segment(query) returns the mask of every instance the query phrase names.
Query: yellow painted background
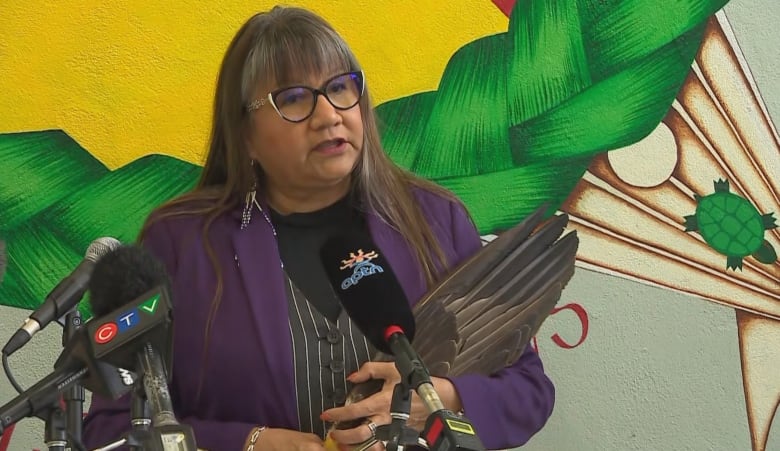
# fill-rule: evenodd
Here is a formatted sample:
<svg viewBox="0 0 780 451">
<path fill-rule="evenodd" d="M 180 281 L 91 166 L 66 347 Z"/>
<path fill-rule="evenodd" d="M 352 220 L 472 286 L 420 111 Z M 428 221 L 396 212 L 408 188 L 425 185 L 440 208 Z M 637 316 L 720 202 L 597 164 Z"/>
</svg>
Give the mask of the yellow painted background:
<svg viewBox="0 0 780 451">
<path fill-rule="evenodd" d="M 201 164 L 208 135 L 214 85 L 221 58 L 234 33 L 248 17 L 277 3 L 266 1 L 179 1 L 172 3 L 157 1 L 119 1 L 37 0 L 26 2 L 5 0 L 0 5 L 0 17 L 13 18 L 0 25 L 0 111 L 4 112 L 0 121 L 0 133 L 61 128 L 112 170 L 148 153 L 162 153 Z M 509 19 L 489 0 L 438 1 L 434 0 L 365 0 L 361 1 L 312 0 L 293 3 L 313 9 L 324 16 L 342 33 L 363 64 L 376 104 L 416 92 L 435 89 L 448 59 L 456 49 L 476 38 L 505 30 Z"/>
</svg>

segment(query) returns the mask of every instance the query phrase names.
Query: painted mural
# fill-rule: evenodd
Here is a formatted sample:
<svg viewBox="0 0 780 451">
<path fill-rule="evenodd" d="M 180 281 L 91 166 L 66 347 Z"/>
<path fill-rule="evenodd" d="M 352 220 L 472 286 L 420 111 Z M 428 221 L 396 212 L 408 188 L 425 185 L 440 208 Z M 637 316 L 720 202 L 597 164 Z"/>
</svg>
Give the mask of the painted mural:
<svg viewBox="0 0 780 451">
<path fill-rule="evenodd" d="M 735 309 L 747 412 L 754 450 L 764 450 L 780 399 L 780 385 L 774 376 L 780 368 L 780 347 L 767 343 L 767 337 L 780 337 L 780 264 L 776 258 L 780 243 L 780 231 L 776 223 L 780 210 L 780 137 L 765 108 L 724 14 L 720 13 L 707 19 L 703 42 L 684 83 L 667 114 L 651 134 L 637 143 L 596 157 L 561 209 L 568 212 L 583 242 L 578 257 L 582 266 L 692 295 Z"/>
<path fill-rule="evenodd" d="M 780 348 L 765 341 L 780 344 L 780 234 L 776 219 L 780 213 L 780 140 L 721 8 L 728 0 L 680 0 L 661 9 L 655 0 L 534 0 L 506 1 L 470 0 L 463 3 L 486 18 L 441 39 L 457 42 L 446 50 L 441 67 L 427 67 L 422 75 L 400 71 L 395 81 L 378 81 L 377 110 L 383 125 L 383 143 L 393 161 L 452 190 L 467 204 L 486 243 L 547 201 L 550 213 L 566 212 L 580 237 L 579 267 L 691 295 L 691 302 L 708 301 L 736 311 L 744 392 L 753 451 L 764 450 L 780 398 L 780 387 L 772 376 L 779 373 Z M 201 155 L 180 150 L 158 150 L 154 135 L 175 135 L 176 124 L 167 124 L 160 106 L 176 109 L 176 96 L 129 101 L 120 76 L 94 74 L 93 79 L 77 81 L 85 89 L 103 89 L 106 94 L 78 107 L 76 125 L 41 127 L 31 113 L 11 128 L 0 125 L 0 236 L 7 244 L 9 269 L 0 287 L 0 304 L 29 310 L 79 261 L 90 242 L 101 235 L 131 242 L 151 208 L 191 187 L 199 175 Z M 110 136 L 89 137 L 97 113 L 119 108 L 126 114 L 129 107 L 152 110 L 142 127 L 130 116 L 126 126 L 140 128 L 134 134 L 145 147 L 135 158 L 105 149 L 114 143 Z M 584 306 L 570 299 L 554 310 L 549 321 L 566 314 L 580 325 L 574 333 L 534 338 L 533 346 L 543 354 L 547 345 L 572 350 L 586 341 L 591 321 Z M 247 12 L 243 10 L 216 32 L 219 40 L 208 49 L 214 71 L 224 43 Z M 168 81 L 193 84 L 204 100 L 196 114 L 203 122 L 207 116 L 210 77 L 196 74 L 197 81 Z M 104 47 L 98 44 L 69 59 L 70 65 L 89 64 Z M 45 88 L 33 103 L 52 102 L 52 82 L 34 79 Z M 398 40 L 377 44 L 410 52 L 421 45 Z M 343 17 L 320 3 L 315 8 L 338 26 Z M 87 9 L 73 14 L 102 16 L 105 12 Z M 0 451 L 9 441 L 8 433 L 0 439 Z"/>
</svg>

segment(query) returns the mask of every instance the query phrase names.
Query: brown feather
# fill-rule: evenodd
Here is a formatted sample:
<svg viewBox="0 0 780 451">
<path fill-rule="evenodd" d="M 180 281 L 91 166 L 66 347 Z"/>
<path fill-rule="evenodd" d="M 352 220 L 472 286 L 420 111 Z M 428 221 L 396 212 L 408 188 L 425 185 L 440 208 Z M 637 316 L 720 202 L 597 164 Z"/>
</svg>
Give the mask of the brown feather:
<svg viewBox="0 0 780 451">
<path fill-rule="evenodd" d="M 560 299 L 561 293 L 573 275 L 575 259 L 579 241 L 575 231 L 561 237 L 569 218 L 564 213 L 542 223 L 547 206 L 543 206 L 530 215 L 525 220 L 502 234 L 456 268 L 421 299 L 413 310 L 418 327 L 412 344 L 433 376 L 454 376 L 473 373 L 490 374 L 515 363 Z M 381 390 L 382 384 L 356 384 L 350 392 L 347 403 L 355 402 Z M 336 424 L 337 429 L 345 429 L 363 423 L 363 419 Z M 382 355 L 373 360 L 389 361 L 391 357 Z"/>
</svg>

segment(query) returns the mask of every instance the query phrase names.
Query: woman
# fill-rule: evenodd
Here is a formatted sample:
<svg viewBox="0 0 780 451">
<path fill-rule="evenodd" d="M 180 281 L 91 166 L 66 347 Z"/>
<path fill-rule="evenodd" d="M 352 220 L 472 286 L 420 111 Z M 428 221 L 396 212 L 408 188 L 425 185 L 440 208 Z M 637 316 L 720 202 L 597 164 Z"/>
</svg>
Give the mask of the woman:
<svg viewBox="0 0 780 451">
<path fill-rule="evenodd" d="M 175 309 L 174 359 L 171 389 L 177 417 L 194 428 L 199 447 L 213 451 L 323 449 L 323 438 L 334 422 L 366 417 L 371 421 L 351 429 L 331 431 L 331 438 L 344 447 L 369 439 L 376 425 L 389 423 L 390 382 L 381 392 L 358 403 L 342 407 L 351 383 L 373 378 L 394 382 L 399 377 L 392 363 L 367 362 L 375 351 L 340 308 L 317 255 L 324 240 L 335 231 L 351 228 L 369 233 L 393 268 L 409 300 L 414 304 L 441 275 L 480 249 L 480 238 L 462 204 L 451 194 L 394 166 L 383 152 L 363 72 L 346 43 L 325 20 L 303 9 L 277 7 L 248 19 L 226 51 L 218 79 L 208 157 L 196 189 L 154 211 L 142 230 L 141 241 L 165 264 L 170 276 Z M 487 448 L 505 448 L 523 444 L 544 425 L 553 408 L 554 390 L 537 355 L 529 349 L 515 365 L 489 377 L 470 375 L 450 379 L 434 378 L 435 386 L 446 407 L 453 411 L 465 410 Z M 115 402 L 95 397 L 83 430 L 88 447 L 110 442 L 129 428 L 129 399 L 123 398 Z M 419 428 L 425 407 L 415 398 L 411 423 Z"/>
</svg>

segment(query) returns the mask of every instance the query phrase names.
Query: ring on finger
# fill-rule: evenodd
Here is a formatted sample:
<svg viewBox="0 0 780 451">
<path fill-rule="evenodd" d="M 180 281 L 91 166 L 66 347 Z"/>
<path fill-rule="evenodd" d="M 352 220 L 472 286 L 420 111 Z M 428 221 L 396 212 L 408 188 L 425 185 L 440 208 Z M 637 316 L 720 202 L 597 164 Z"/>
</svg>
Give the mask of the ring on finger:
<svg viewBox="0 0 780 451">
<path fill-rule="evenodd" d="M 367 424 L 368 427 L 371 433 L 372 438 L 373 437 L 376 437 L 377 425 L 376 423 L 370 420 L 369 421 Z"/>
</svg>

